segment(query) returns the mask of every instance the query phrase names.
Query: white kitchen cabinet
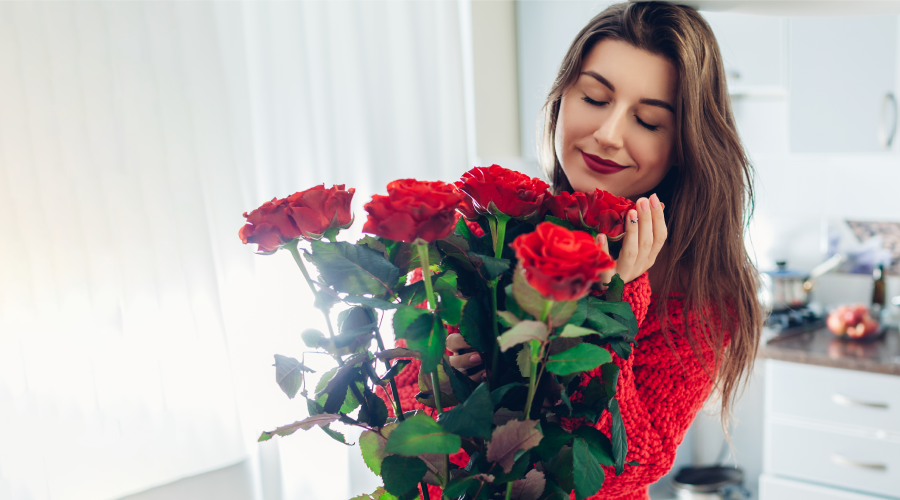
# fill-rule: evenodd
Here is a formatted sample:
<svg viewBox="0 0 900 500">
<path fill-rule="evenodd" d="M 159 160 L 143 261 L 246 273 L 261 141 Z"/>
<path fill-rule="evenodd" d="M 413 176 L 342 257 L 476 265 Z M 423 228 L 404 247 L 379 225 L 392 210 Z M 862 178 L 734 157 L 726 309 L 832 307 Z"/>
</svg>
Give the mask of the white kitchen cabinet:
<svg viewBox="0 0 900 500">
<path fill-rule="evenodd" d="M 719 45 L 728 82 L 729 92 L 732 96 L 784 96 L 786 92 L 787 55 L 786 51 L 787 23 L 786 18 L 717 12 L 701 12 L 713 31 Z"/>
<path fill-rule="evenodd" d="M 791 153 L 868 153 L 890 151 L 884 141 L 896 127 L 896 101 L 893 97 L 896 91 L 897 47 L 898 16 L 878 16 L 873 17 L 815 18 L 793 18 L 789 20 L 789 140 Z"/>
<path fill-rule="evenodd" d="M 900 499 L 900 377 L 896 376 L 770 360 L 766 360 L 766 375 L 763 460 L 764 475 L 760 481 L 760 500 L 771 500 L 816 498 L 841 499 L 883 498 Z"/>
</svg>

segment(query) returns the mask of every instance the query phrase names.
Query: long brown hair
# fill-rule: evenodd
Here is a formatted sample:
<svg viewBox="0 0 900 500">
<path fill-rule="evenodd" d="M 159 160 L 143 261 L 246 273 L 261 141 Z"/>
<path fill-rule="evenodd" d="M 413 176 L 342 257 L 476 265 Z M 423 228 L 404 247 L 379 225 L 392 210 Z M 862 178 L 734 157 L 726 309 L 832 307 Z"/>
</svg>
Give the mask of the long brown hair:
<svg viewBox="0 0 900 500">
<path fill-rule="evenodd" d="M 543 110 L 543 126 L 540 157 L 555 193 L 572 190 L 554 150 L 555 136 L 562 96 L 580 76 L 583 59 L 601 39 L 616 39 L 668 59 L 677 68 L 678 78 L 676 102 L 676 164 L 655 191 L 666 205 L 667 242 L 665 252 L 657 262 L 663 266 L 662 282 L 654 285 L 658 294 L 656 310 L 668 340 L 666 299 L 681 283 L 684 288 L 686 309 L 700 318 L 718 317 L 723 328 L 711 328 L 716 322 L 709 318 L 706 326 L 686 335 L 691 347 L 716 384 L 721 399 L 723 424 L 727 423 L 733 402 L 742 384 L 749 376 L 759 343 L 762 315 L 757 296 L 758 274 L 745 249 L 743 233 L 753 207 L 753 172 L 738 135 L 730 103 L 720 51 L 712 30 L 695 9 L 665 3 L 648 2 L 612 5 L 589 22 L 576 37 L 564 58 Z M 700 353 L 707 349 L 715 353 L 715 367 L 706 366 Z M 726 331 L 730 333 L 730 345 L 724 349 Z"/>
</svg>

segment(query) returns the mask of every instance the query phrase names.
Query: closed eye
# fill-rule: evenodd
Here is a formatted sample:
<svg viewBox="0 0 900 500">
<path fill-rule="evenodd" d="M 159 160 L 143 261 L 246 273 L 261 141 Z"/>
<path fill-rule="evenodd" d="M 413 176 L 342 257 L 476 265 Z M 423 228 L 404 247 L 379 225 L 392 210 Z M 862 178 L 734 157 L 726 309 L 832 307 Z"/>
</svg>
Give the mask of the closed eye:
<svg viewBox="0 0 900 500">
<path fill-rule="evenodd" d="M 644 122 L 636 115 L 635 116 L 635 117 L 639 124 L 651 131 L 656 131 L 659 127 L 660 126 L 651 125 Z"/>
<path fill-rule="evenodd" d="M 583 96 L 582 100 L 587 103 L 594 106 L 602 106 L 606 104 L 608 104 L 608 102 L 604 101 L 597 101 L 587 96 Z"/>
</svg>

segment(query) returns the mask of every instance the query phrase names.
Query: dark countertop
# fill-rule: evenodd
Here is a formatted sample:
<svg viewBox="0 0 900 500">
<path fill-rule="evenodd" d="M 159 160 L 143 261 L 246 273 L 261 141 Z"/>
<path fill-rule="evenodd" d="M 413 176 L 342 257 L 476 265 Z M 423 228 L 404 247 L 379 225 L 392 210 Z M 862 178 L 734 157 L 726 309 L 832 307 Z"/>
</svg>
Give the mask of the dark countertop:
<svg viewBox="0 0 900 500">
<path fill-rule="evenodd" d="M 868 341 L 853 341 L 841 340 L 835 336 L 826 328 L 811 331 L 784 338 L 776 338 L 761 346 L 759 353 L 760 357 L 791 362 L 862 371 L 900 376 L 900 332 L 894 327 L 889 327 L 884 335 L 880 338 Z"/>
</svg>

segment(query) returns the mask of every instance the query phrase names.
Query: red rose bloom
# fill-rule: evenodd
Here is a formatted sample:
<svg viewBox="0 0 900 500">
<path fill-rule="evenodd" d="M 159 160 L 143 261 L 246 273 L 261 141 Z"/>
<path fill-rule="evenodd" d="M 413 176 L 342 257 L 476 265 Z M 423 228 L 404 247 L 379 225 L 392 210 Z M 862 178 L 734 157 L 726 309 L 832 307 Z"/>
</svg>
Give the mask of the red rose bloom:
<svg viewBox="0 0 900 500">
<path fill-rule="evenodd" d="M 242 214 L 248 221 L 239 231 L 239 236 L 244 244 L 254 243 L 258 244 L 258 251 L 264 253 L 274 252 L 280 246 L 286 242 L 301 236 L 301 232 L 296 226 L 291 218 L 286 212 L 288 204 L 286 199 L 273 198 L 271 201 L 263 203 L 260 207 L 248 213 Z"/>
<path fill-rule="evenodd" d="M 577 300 L 586 295 L 592 284 L 600 280 L 602 271 L 612 268 L 616 263 L 610 258 L 587 232 L 573 231 L 551 223 L 545 222 L 538 225 L 535 231 L 517 237 L 511 244 L 528 283 L 547 299 L 557 301 L 566 301 Z"/>
<path fill-rule="evenodd" d="M 334 228 L 346 228 L 351 224 L 353 219 L 350 209 L 350 205 L 355 189 L 345 190 L 345 185 L 335 185 L 329 189 L 325 189 L 323 184 L 306 190 L 295 193 L 287 198 L 288 207 L 284 210 L 289 215 L 304 238 L 311 239 L 319 239 L 326 230 Z"/>
<path fill-rule="evenodd" d="M 621 238 L 624 234 L 625 228 L 625 218 L 629 210 L 635 209 L 635 203 L 627 199 L 616 196 L 598 189 L 591 193 L 587 194 L 579 192 L 571 193 L 563 192 L 558 195 L 548 198 L 545 205 L 547 212 L 555 217 L 589 228 L 606 235 L 609 239 L 614 241 Z"/>
<path fill-rule="evenodd" d="M 389 183 L 387 187 L 388 196 L 374 195 L 371 201 L 363 206 L 369 215 L 362 231 L 397 241 L 413 242 L 418 238 L 429 242 L 446 237 L 453 228 L 457 209 L 463 196 L 453 185 L 438 181 L 434 182 L 420 181 L 413 179 L 401 179 Z"/>
<path fill-rule="evenodd" d="M 472 220 L 464 219 L 465 223 L 471 232 L 477 237 L 483 237 L 485 234 L 484 230 L 481 227 L 477 222 Z M 461 216 L 461 212 L 457 212 L 455 215 L 455 219 L 454 226 L 455 227 L 459 220 Z"/>
<path fill-rule="evenodd" d="M 456 185 L 466 196 L 460 210 L 466 218 L 473 219 L 479 215 L 501 213 L 514 218 L 527 218 L 540 210 L 545 198 L 550 196 L 548 191 L 549 185 L 539 179 L 530 177 L 519 172 L 493 165 L 489 167 L 477 167 L 465 173 Z"/>
</svg>

